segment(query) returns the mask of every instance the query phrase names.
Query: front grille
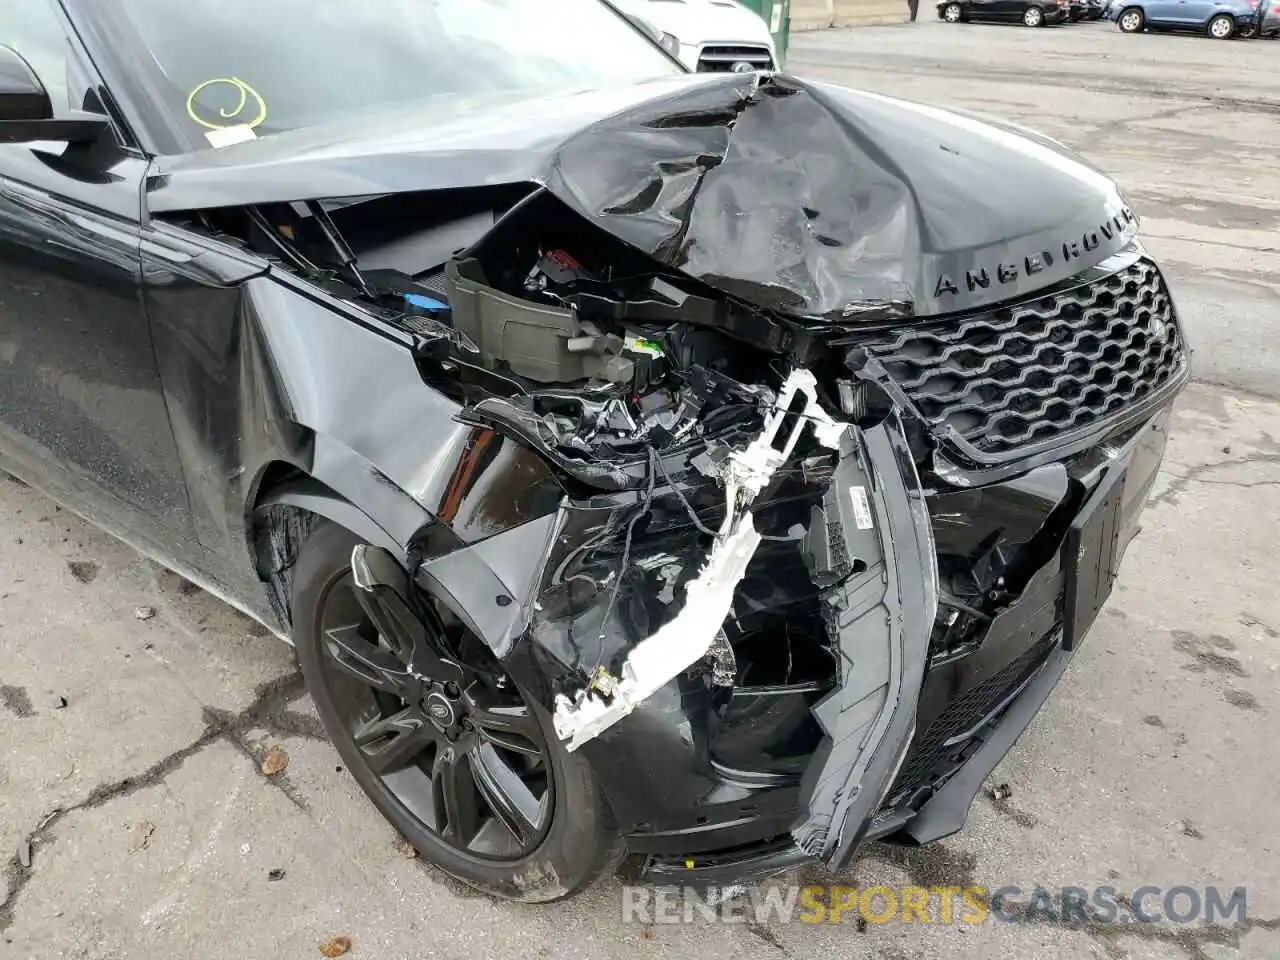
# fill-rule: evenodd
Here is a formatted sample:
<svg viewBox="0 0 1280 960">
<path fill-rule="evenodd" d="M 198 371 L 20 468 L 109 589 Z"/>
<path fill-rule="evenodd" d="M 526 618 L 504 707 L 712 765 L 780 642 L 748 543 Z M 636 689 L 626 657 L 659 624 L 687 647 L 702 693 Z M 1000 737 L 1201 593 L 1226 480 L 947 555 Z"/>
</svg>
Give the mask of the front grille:
<svg viewBox="0 0 1280 960">
<path fill-rule="evenodd" d="M 704 47 L 699 57 L 698 72 L 731 72 L 737 63 L 750 63 L 755 70 L 771 70 L 773 66 L 772 58 L 767 47 L 748 45 L 718 45 Z"/>
<path fill-rule="evenodd" d="M 1173 380 L 1184 358 L 1184 349 L 1169 293 L 1156 265 L 1141 258 L 1116 273 L 1079 286 L 1012 305 L 939 323 L 905 327 L 864 344 L 869 355 L 876 357 L 935 430 L 950 434 L 985 455 L 1003 456 L 1115 415 Z"/>
<path fill-rule="evenodd" d="M 886 809 L 910 799 L 920 788 L 937 784 L 954 773 L 981 742 L 981 731 L 968 738 L 962 736 L 973 731 L 1042 665 L 1057 643 L 1058 633 L 1053 633 L 1043 638 L 1000 671 L 953 699 L 938 717 L 922 734 L 918 734 L 889 793 Z"/>
</svg>

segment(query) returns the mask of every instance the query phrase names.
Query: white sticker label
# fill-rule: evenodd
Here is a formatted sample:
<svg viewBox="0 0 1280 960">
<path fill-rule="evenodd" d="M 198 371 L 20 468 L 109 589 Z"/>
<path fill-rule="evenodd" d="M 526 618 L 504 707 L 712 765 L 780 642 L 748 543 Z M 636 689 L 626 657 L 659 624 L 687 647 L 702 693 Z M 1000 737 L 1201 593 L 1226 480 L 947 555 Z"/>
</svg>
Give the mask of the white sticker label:
<svg viewBox="0 0 1280 960">
<path fill-rule="evenodd" d="M 246 124 L 242 124 L 224 128 L 214 129 L 206 131 L 205 136 L 210 145 L 215 148 L 220 148 L 247 141 L 256 139 L 256 134 L 253 128 Z"/>
<path fill-rule="evenodd" d="M 772 9 L 771 14 L 770 32 L 774 34 L 780 32 L 783 10 L 781 0 L 776 0 Z"/>
<path fill-rule="evenodd" d="M 857 485 L 850 488 L 854 516 L 856 527 L 860 530 L 865 530 L 873 528 L 873 520 L 865 487 Z"/>
</svg>

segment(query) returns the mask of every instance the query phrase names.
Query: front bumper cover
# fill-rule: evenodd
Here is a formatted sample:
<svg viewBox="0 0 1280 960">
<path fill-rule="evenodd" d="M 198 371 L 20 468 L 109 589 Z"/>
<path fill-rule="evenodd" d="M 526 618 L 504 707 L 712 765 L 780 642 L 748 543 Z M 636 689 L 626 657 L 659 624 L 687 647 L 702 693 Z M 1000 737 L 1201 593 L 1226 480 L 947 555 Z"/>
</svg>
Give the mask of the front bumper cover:
<svg viewBox="0 0 1280 960">
<path fill-rule="evenodd" d="M 938 599 L 937 569 L 931 528 L 923 491 L 896 413 L 872 429 L 848 432 L 836 476 L 823 503 L 824 529 L 842 531 L 844 555 L 868 560 L 866 569 L 826 591 L 822 598 L 840 658 L 840 684 L 814 711 L 829 740 L 830 751 L 813 759 L 802 784 L 803 818 L 792 833 L 797 845 L 808 854 L 835 865 L 848 861 L 893 781 L 914 732 L 916 711 Z M 859 491 L 866 489 L 872 516 L 862 514 Z"/>
</svg>

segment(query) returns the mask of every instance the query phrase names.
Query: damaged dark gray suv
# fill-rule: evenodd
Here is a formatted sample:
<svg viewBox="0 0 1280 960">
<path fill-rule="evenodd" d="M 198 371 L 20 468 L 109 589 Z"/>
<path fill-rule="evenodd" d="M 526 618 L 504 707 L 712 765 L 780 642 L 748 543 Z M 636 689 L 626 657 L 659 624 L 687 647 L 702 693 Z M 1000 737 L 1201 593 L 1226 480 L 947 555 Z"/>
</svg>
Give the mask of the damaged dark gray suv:
<svg viewBox="0 0 1280 960">
<path fill-rule="evenodd" d="M 315 704 L 345 764 L 380 811 L 424 856 L 465 881 L 503 896 L 542 901 L 576 892 L 626 851 L 644 856 L 645 876 L 721 884 L 758 878 L 812 858 L 843 866 L 868 838 L 922 844 L 959 830 L 980 784 L 1047 698 L 1105 602 L 1162 457 L 1170 406 L 1189 376 L 1188 353 L 1165 279 L 1136 239 L 1137 221 L 1111 181 L 1053 143 L 997 123 L 777 74 L 690 74 L 600 0 L 532 0 L 60 1 L 0 15 L 0 346 L 0 465 L 292 640 Z"/>
</svg>

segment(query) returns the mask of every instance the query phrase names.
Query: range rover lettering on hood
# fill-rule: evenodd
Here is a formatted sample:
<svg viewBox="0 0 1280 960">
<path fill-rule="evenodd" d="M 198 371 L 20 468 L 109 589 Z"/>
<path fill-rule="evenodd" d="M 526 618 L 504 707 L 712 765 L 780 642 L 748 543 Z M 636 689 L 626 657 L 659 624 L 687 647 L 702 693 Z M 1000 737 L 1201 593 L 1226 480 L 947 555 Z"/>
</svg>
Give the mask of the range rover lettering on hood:
<svg viewBox="0 0 1280 960">
<path fill-rule="evenodd" d="M 1111 180 L 1052 145 L 968 118 L 866 93 L 776 76 L 746 86 L 708 88 L 679 101 L 642 105 L 602 121 L 566 141 L 557 152 L 546 186 L 615 236 L 724 292 L 797 319 L 840 321 L 930 315 L 994 303 L 1067 277 L 1119 250 L 1132 238 L 1131 216 Z M 939 291 L 939 278 L 983 274 L 1003 273 L 1001 282 Z M 1042 254 L 1071 244 L 1082 237 L 1078 256 Z M 1001 270 L 1000 265 L 1024 263 L 1031 254 L 1039 270 Z M 1107 237 L 1097 225 L 1117 221 L 1127 224 Z"/>
<path fill-rule="evenodd" d="M 973 117 L 785 75 L 690 76 L 620 89 L 502 103 L 488 110 L 412 119 L 403 111 L 371 114 L 354 126 L 296 131 L 160 163 L 149 185 L 151 210 L 161 212 L 261 203 L 519 184 L 538 184 L 607 232 L 665 264 L 745 302 L 801 321 L 870 321 L 962 311 L 1033 292 L 1095 264 L 1122 249 L 1134 234 L 1134 218 L 1111 180 L 1048 139 Z"/>
<path fill-rule="evenodd" d="M 1018 262 L 1003 262 L 995 264 L 990 270 L 985 266 L 966 270 L 963 277 L 964 288 L 970 293 L 991 287 L 993 276 L 997 284 L 1006 286 L 1016 283 L 1020 277 L 1041 274 L 1055 263 L 1055 255 L 1049 248 L 1036 253 L 1028 254 Z M 1122 211 L 1094 230 L 1086 231 L 1079 240 L 1072 238 L 1062 242 L 1059 255 L 1064 262 L 1076 264 L 1084 257 L 1101 247 L 1104 241 L 1109 241 L 1119 236 L 1125 236 L 1138 225 L 1137 216 L 1126 206 Z M 934 288 L 934 296 L 940 300 L 947 295 L 957 296 L 962 290 L 948 273 L 939 276 Z"/>
</svg>

